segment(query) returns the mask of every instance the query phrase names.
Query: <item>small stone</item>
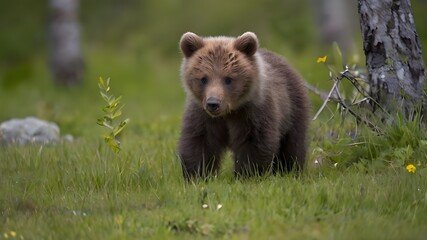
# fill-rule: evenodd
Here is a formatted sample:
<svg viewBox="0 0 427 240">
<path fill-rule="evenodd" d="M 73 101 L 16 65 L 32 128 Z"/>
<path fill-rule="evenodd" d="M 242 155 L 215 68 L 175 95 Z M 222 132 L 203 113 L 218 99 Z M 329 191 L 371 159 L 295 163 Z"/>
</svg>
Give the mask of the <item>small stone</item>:
<svg viewBox="0 0 427 240">
<path fill-rule="evenodd" d="M 62 135 L 61 140 L 64 142 L 68 142 L 70 143 L 74 142 L 74 137 L 72 135 L 68 134 L 67 134 L 63 136 Z"/>
<path fill-rule="evenodd" d="M 59 128 L 55 123 L 51 122 L 44 121 L 33 117 L 29 117 L 22 119 L 12 119 L 4 122 L 0 124 L 0 145 L 19 144 L 17 145 L 31 144 L 50 144 L 58 142 L 60 140 L 59 133 L 60 132 Z"/>
</svg>

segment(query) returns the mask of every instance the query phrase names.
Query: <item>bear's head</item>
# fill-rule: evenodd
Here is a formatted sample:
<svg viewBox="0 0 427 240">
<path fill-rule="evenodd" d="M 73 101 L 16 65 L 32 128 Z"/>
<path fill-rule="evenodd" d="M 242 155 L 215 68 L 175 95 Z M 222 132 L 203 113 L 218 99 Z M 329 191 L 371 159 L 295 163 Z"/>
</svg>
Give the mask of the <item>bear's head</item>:
<svg viewBox="0 0 427 240">
<path fill-rule="evenodd" d="M 185 89 L 205 110 L 210 116 L 215 117 L 223 116 L 237 109 L 249 101 L 253 98 L 253 93 L 259 83 L 259 62 L 257 54 L 258 44 L 259 46 L 257 37 L 254 33 L 248 32 L 236 38 L 226 37 L 211 37 L 203 38 L 193 33 L 188 32 L 183 35 L 180 41 L 180 47 L 183 54 L 184 58 L 181 68 L 181 76 L 183 83 Z"/>
</svg>

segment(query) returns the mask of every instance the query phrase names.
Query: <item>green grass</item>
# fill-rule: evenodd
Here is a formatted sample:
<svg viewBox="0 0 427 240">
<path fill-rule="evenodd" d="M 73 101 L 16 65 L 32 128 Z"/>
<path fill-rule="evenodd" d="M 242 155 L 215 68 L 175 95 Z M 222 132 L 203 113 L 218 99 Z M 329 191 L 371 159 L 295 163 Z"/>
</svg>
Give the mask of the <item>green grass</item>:
<svg viewBox="0 0 427 240">
<path fill-rule="evenodd" d="M 146 133 L 144 141 L 136 141 L 119 155 L 114 155 L 96 142 L 82 140 L 77 143 L 45 147 L 8 147 L 0 153 L 1 188 L 0 207 L 2 232 L 14 231 L 28 239 L 125 239 L 132 238 L 145 239 L 190 238 L 213 237 L 243 239 L 256 239 L 268 237 L 275 239 L 421 239 L 427 234 L 427 186 L 426 175 L 421 173 L 409 174 L 404 168 L 388 169 L 375 174 L 351 170 L 341 172 L 334 169 L 311 170 L 298 179 L 289 175 L 281 177 L 276 176 L 239 181 L 232 178 L 229 165 L 215 180 L 195 184 L 185 184 L 181 178 L 180 166 L 174 154 L 176 131 L 171 132 L 160 127 Z M 219 203 L 223 207 L 216 210 Z M 203 204 L 209 205 L 205 210 Z"/>
<path fill-rule="evenodd" d="M 337 119 L 329 121 L 327 112 L 313 124 L 310 134 L 311 146 L 308 170 L 298 178 L 292 175 L 261 177 L 245 180 L 237 180 L 232 177 L 232 163 L 229 154 L 220 175 L 207 182 L 185 184 L 182 178 L 180 164 L 176 155 L 176 148 L 184 102 L 184 94 L 178 76 L 179 58 L 165 59 L 147 51 L 144 57 L 129 52 L 119 53 L 90 47 L 87 51 L 88 71 L 85 84 L 82 88 L 63 89 L 51 85 L 42 56 L 35 58 L 33 78 L 9 88 L 0 88 L 0 100 L 3 104 L 0 113 L 0 120 L 31 115 L 57 122 L 63 134 L 70 133 L 76 137 L 75 142 L 46 146 L 12 146 L 0 148 L 0 240 L 14 230 L 17 238 L 32 239 L 177 239 L 201 238 L 250 239 L 423 239 L 427 233 L 427 151 L 425 131 L 417 125 L 403 123 L 387 131 L 387 135 L 378 138 L 364 128 L 358 129 L 359 137 L 353 140 L 348 133 L 356 128 L 349 120 L 343 124 Z M 100 108 L 102 101 L 98 94 L 97 83 L 98 76 L 111 77 L 112 92 L 116 95 L 123 95 L 123 115 L 132 119 L 121 137 L 123 151 L 116 155 L 112 153 L 99 136 L 104 129 L 96 125 L 96 119 L 102 115 Z M 292 61 L 311 82 L 317 79 L 327 79 L 327 74 L 305 55 Z M 405 164 L 414 163 L 418 169 L 414 174 L 406 172 Z M 322 160 L 325 164 L 319 168 L 312 167 L 313 160 Z"/>
</svg>

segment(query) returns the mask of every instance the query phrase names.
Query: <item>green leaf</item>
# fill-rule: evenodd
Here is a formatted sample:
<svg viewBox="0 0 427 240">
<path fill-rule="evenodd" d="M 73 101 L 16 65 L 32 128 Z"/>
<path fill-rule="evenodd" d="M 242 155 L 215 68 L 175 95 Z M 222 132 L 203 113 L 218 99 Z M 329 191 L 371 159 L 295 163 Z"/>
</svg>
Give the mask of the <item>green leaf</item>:
<svg viewBox="0 0 427 240">
<path fill-rule="evenodd" d="M 106 141 L 106 142 L 115 153 L 117 153 L 121 150 L 120 146 L 120 142 L 116 141 L 118 140 L 113 139 L 109 139 L 107 140 Z"/>
<path fill-rule="evenodd" d="M 123 104 L 122 106 L 119 106 L 121 107 L 114 109 L 112 112 L 112 116 L 110 116 L 114 119 L 121 115 L 122 114 L 122 110 L 124 106 Z"/>
<path fill-rule="evenodd" d="M 103 126 L 104 120 L 104 118 L 98 118 L 97 120 L 97 124 L 101 126 Z"/>
<path fill-rule="evenodd" d="M 109 124 L 108 123 L 104 121 L 103 123 L 102 121 L 102 126 L 104 126 L 112 130 L 115 128 Z"/>
<path fill-rule="evenodd" d="M 112 118 L 108 116 L 104 116 L 103 118 L 105 122 L 110 123 L 111 124 L 113 120 Z"/>
<path fill-rule="evenodd" d="M 342 53 L 339 46 L 337 42 L 334 42 L 332 45 L 332 56 L 334 64 L 334 65 L 337 69 L 341 69 L 346 65 L 343 61 Z"/>
<path fill-rule="evenodd" d="M 119 124 L 119 126 L 114 129 L 113 132 L 114 136 L 117 136 L 125 127 L 128 124 L 129 120 L 130 119 L 127 119 L 123 121 Z"/>
<path fill-rule="evenodd" d="M 108 96 L 107 95 L 107 94 L 102 91 L 100 91 L 100 94 L 102 97 L 106 102 L 110 101 L 110 97 Z"/>
<path fill-rule="evenodd" d="M 122 112 L 122 111 L 119 110 L 114 112 L 113 113 L 111 118 L 114 119 L 120 116 L 121 116 Z"/>
<path fill-rule="evenodd" d="M 120 101 L 122 97 L 123 96 L 119 96 L 119 97 L 111 99 L 108 103 L 110 106 L 114 106 L 113 105 L 117 106 L 117 105 Z"/>
<path fill-rule="evenodd" d="M 98 84 L 100 87 L 101 88 L 105 89 L 105 83 L 102 77 L 99 77 Z"/>
<path fill-rule="evenodd" d="M 114 137 L 109 134 L 103 134 L 100 136 L 106 140 L 113 139 L 113 138 Z"/>
<path fill-rule="evenodd" d="M 107 105 L 103 107 L 102 110 L 103 111 L 108 114 L 113 112 L 113 106 Z"/>
</svg>

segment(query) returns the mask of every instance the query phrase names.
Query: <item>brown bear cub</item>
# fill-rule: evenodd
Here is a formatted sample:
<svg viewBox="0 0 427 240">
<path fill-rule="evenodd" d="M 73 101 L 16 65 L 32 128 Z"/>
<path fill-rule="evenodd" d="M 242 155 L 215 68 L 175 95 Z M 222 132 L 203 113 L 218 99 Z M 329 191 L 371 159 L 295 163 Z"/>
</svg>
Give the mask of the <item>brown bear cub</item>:
<svg viewBox="0 0 427 240">
<path fill-rule="evenodd" d="M 181 78 L 187 94 L 186 107 L 183 117 L 181 134 L 178 145 L 178 153 L 181 160 L 185 179 L 204 178 L 216 174 L 220 167 L 222 154 L 229 148 L 234 154 L 234 172 L 236 176 L 252 176 L 270 171 L 279 173 L 293 169 L 302 170 L 305 164 L 307 147 L 306 138 L 309 122 L 309 100 L 303 79 L 284 59 L 273 53 L 259 48 L 258 38 L 254 33 L 248 32 L 236 38 L 226 37 L 209 37 L 203 38 L 193 33 L 185 33 L 180 40 L 180 45 L 184 58 L 181 68 Z"/>
</svg>

